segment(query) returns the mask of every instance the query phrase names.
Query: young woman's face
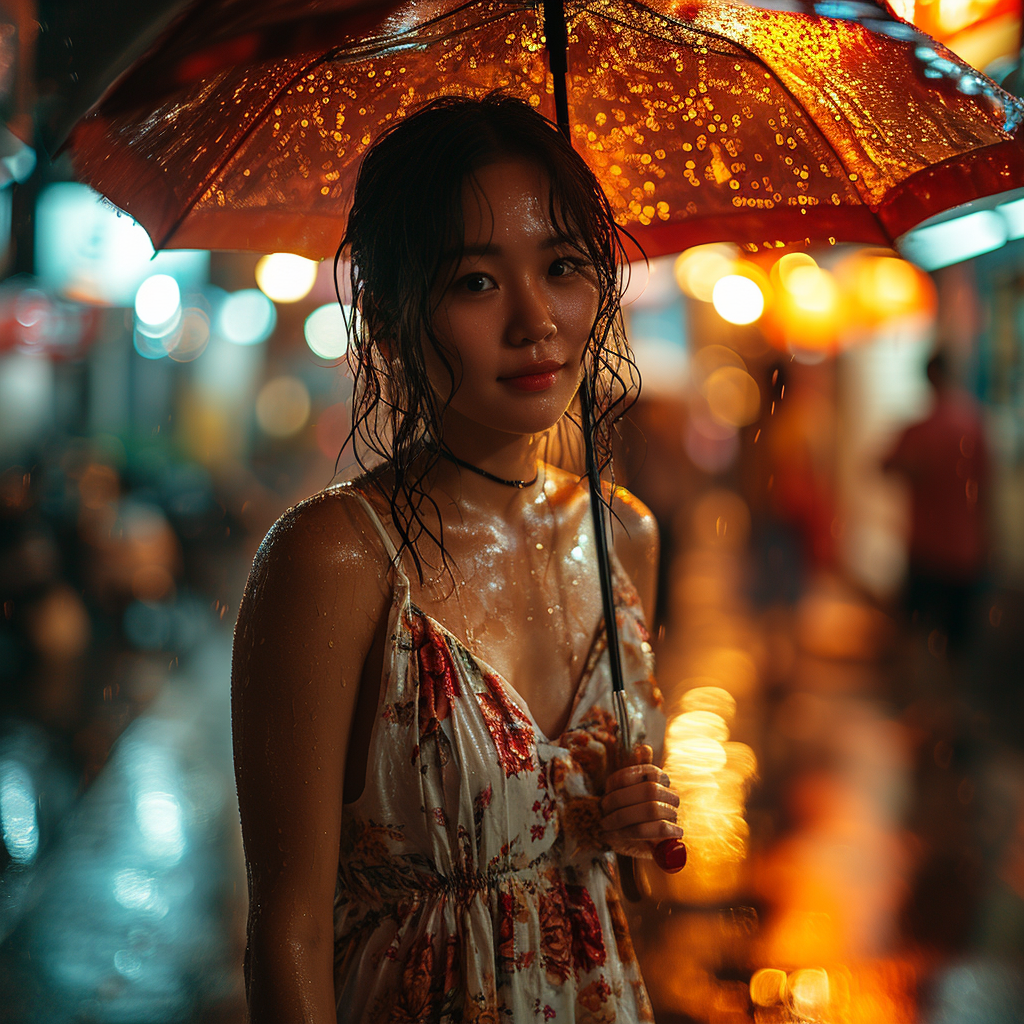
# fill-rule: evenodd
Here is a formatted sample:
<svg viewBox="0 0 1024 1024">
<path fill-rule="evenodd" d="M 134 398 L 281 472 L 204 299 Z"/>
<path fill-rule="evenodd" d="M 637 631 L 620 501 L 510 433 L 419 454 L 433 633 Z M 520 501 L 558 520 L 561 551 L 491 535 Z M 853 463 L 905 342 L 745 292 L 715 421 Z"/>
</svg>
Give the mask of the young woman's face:
<svg viewBox="0 0 1024 1024">
<path fill-rule="evenodd" d="M 457 384 L 445 422 L 445 432 L 462 428 L 518 435 L 539 433 L 553 426 L 568 408 L 578 388 L 584 351 L 597 315 L 599 298 L 594 270 L 570 240 L 562 236 L 549 217 L 549 183 L 546 173 L 534 163 L 516 160 L 484 166 L 463 190 L 464 250 L 460 260 L 444 278 L 450 282 L 440 296 L 432 325 L 453 367 Z M 440 398 L 446 399 L 452 387 L 441 360 L 428 342 L 423 351 L 430 381 Z"/>
</svg>

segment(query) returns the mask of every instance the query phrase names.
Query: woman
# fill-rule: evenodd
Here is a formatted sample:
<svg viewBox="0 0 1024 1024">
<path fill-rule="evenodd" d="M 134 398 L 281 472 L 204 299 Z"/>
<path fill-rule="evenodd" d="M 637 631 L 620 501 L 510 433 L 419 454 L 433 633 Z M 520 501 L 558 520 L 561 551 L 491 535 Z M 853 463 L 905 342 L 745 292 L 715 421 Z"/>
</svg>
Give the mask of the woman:
<svg viewBox="0 0 1024 1024">
<path fill-rule="evenodd" d="M 614 851 L 648 855 L 655 842 L 682 834 L 675 822 L 677 799 L 645 746 L 637 764 L 619 768 L 585 481 L 540 459 L 552 430 L 566 423 L 584 372 L 603 371 L 605 408 L 624 397 L 615 372 L 623 347 L 619 309 L 621 249 L 607 202 L 590 171 L 551 124 L 519 102 L 496 94 L 483 100 L 443 99 L 408 118 L 377 141 L 361 166 L 346 238 L 356 308 L 354 435 L 381 463 L 348 486 L 331 488 L 285 514 L 261 546 L 239 611 L 233 667 L 235 756 L 250 893 L 246 987 L 252 1021 L 638 1021 L 651 1017 L 613 881 Z M 651 514 L 621 489 L 614 498 L 618 602 L 634 738 L 660 742 L 662 726 L 641 609 L 653 610 L 657 539 Z"/>
</svg>

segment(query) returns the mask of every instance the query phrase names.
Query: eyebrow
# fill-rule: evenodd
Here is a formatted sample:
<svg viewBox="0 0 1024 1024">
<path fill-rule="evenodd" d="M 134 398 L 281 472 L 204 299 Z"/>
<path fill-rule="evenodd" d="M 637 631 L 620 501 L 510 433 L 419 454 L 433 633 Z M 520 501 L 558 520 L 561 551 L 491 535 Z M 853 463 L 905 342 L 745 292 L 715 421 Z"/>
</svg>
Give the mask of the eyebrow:
<svg viewBox="0 0 1024 1024">
<path fill-rule="evenodd" d="M 489 243 L 480 245 L 464 246 L 460 251 L 449 251 L 444 254 L 444 259 L 451 261 L 469 256 L 501 256 L 503 252 L 501 246 Z M 561 233 L 548 237 L 539 244 L 538 249 L 542 251 L 553 249 L 563 244 L 578 245 L 569 236 Z"/>
</svg>

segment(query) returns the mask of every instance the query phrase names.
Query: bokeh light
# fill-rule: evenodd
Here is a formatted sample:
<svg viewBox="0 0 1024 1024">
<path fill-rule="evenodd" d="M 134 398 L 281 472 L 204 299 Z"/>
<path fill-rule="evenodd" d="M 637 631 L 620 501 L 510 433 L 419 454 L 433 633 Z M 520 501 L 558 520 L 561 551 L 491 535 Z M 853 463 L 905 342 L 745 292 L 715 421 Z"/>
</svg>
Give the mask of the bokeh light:
<svg viewBox="0 0 1024 1024">
<path fill-rule="evenodd" d="M 351 315 L 351 307 L 342 307 L 336 302 L 323 305 L 309 314 L 304 323 L 304 336 L 308 347 L 316 355 L 326 360 L 340 359 L 346 355 L 349 340 L 348 321 Z"/>
<path fill-rule="evenodd" d="M 306 423 L 309 417 L 311 406 L 309 391 L 300 379 L 289 376 L 279 376 L 267 382 L 261 389 L 256 400 L 256 417 L 261 429 L 271 437 L 286 438 L 296 434 Z"/>
<path fill-rule="evenodd" d="M 852 293 L 858 317 L 867 328 L 901 317 L 932 314 L 936 303 L 935 287 L 930 277 L 907 261 L 891 255 L 880 255 L 868 251 L 855 253 L 836 268 L 836 275 L 841 285 Z"/>
<path fill-rule="evenodd" d="M 12 862 L 18 865 L 29 865 L 35 860 L 39 846 L 39 832 L 36 807 L 37 796 L 31 775 L 23 764 L 13 759 L 8 759 L 0 762 L 0 829 L 2 833 L 3 843 Z"/>
<path fill-rule="evenodd" d="M 760 409 L 760 394 L 758 385 L 744 369 L 734 366 L 723 366 L 713 372 L 706 380 L 703 390 L 711 415 L 721 423 L 734 427 L 740 427 L 752 423 L 757 419 Z"/>
<path fill-rule="evenodd" d="M 137 822 L 149 855 L 168 863 L 176 863 L 181 857 L 185 848 L 183 810 L 176 796 L 168 792 L 157 790 L 145 790 L 137 796 L 135 808 Z"/>
<path fill-rule="evenodd" d="M 774 265 L 771 274 L 771 279 L 774 286 L 783 288 L 787 287 L 789 276 L 794 270 L 803 267 L 817 268 L 818 264 L 808 253 L 798 252 L 784 254 Z"/>
<path fill-rule="evenodd" d="M 786 291 L 797 309 L 804 312 L 819 315 L 826 315 L 836 311 L 839 299 L 839 291 L 832 273 L 816 265 L 797 265 L 787 273 L 783 282 Z"/>
<path fill-rule="evenodd" d="M 725 689 L 717 686 L 697 686 L 687 691 L 682 698 L 682 707 L 685 712 L 712 712 L 726 722 L 731 721 L 735 715 L 736 709 L 736 702 L 732 695 Z"/>
<path fill-rule="evenodd" d="M 681 741 L 686 738 L 703 736 L 708 737 L 720 743 L 728 739 L 729 731 L 725 718 L 715 712 L 707 710 L 693 710 L 687 711 L 673 719 L 670 728 L 670 735 L 672 739 Z"/>
<path fill-rule="evenodd" d="M 309 294 L 316 280 L 319 263 L 291 253 L 274 253 L 262 257 L 258 262 L 255 269 L 256 282 L 262 292 L 275 302 L 286 303 L 297 302 Z"/>
<path fill-rule="evenodd" d="M 788 978 L 789 995 L 792 1008 L 802 1019 L 821 1019 L 821 1015 L 828 1010 L 830 1001 L 830 988 L 828 975 L 824 969 L 817 968 L 795 970 Z"/>
<path fill-rule="evenodd" d="M 733 272 L 733 267 L 739 252 L 736 246 L 722 242 L 694 247 L 685 251 L 677 258 L 674 269 L 677 284 L 684 293 L 701 301 L 708 302 L 712 301 L 714 287 L 721 278 Z"/>
<path fill-rule="evenodd" d="M 778 1006 L 784 1002 L 787 990 L 787 977 L 785 971 L 773 968 L 767 968 L 756 971 L 753 975 L 750 982 L 750 998 L 755 1007 L 771 1007 Z"/>
<path fill-rule="evenodd" d="M 210 335 L 210 323 L 208 315 L 200 308 L 190 307 L 183 310 L 180 328 L 166 347 L 169 357 L 176 362 L 189 362 L 197 358 L 206 348 Z"/>
<path fill-rule="evenodd" d="M 153 337 L 159 337 L 173 330 L 180 312 L 181 296 L 179 285 L 172 276 L 164 274 L 156 274 L 147 278 L 140 284 L 135 297 L 135 313 L 139 330 Z"/>
<path fill-rule="evenodd" d="M 765 305 L 764 293 L 755 281 L 742 274 L 730 273 L 720 278 L 712 288 L 712 302 L 719 315 L 728 322 L 737 325 L 748 325 L 759 319 L 764 311 Z"/>
<path fill-rule="evenodd" d="M 245 289 L 228 295 L 223 301 L 217 314 L 216 325 L 218 333 L 227 340 L 237 345 L 253 345 L 264 341 L 272 333 L 276 323 L 276 311 L 272 302 L 258 289 Z"/>
</svg>

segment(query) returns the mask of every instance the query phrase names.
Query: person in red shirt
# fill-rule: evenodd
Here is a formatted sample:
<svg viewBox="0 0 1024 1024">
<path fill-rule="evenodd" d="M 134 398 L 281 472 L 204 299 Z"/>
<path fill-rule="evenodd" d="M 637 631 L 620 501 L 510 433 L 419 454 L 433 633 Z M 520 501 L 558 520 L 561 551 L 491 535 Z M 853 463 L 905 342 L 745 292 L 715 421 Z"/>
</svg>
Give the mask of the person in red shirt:
<svg viewBox="0 0 1024 1024">
<path fill-rule="evenodd" d="M 960 650 L 967 638 L 973 601 L 987 567 L 988 551 L 987 505 L 990 469 L 983 422 L 977 403 L 965 392 L 951 384 L 945 355 L 938 353 L 927 364 L 927 376 L 935 391 L 935 405 L 929 416 L 905 429 L 882 468 L 902 475 L 909 485 L 911 500 L 907 605 L 913 620 L 927 630 L 937 629 L 946 637 L 950 651 Z"/>
</svg>

